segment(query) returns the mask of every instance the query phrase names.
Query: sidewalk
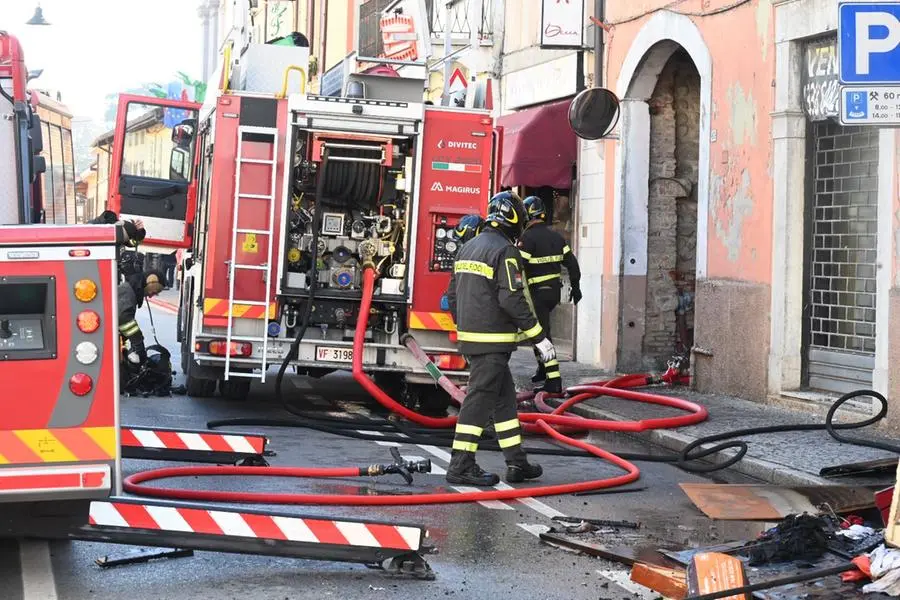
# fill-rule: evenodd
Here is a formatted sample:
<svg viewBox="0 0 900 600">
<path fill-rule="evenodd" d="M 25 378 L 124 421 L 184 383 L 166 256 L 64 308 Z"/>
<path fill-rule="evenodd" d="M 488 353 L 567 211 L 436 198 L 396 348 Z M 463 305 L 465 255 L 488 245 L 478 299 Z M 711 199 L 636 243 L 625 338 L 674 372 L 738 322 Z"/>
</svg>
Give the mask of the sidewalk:
<svg viewBox="0 0 900 600">
<path fill-rule="evenodd" d="M 896 457 L 893 453 L 854 445 L 839 443 L 824 431 L 790 432 L 744 437 L 749 446 L 747 454 L 731 470 L 767 483 L 786 485 L 866 485 L 874 480 L 859 477 L 827 479 L 818 476 L 821 468 L 841 464 Z M 673 388 L 655 386 L 647 390 L 663 395 L 676 396 L 705 406 L 709 412 L 709 420 L 697 425 L 676 430 L 662 430 L 633 434 L 621 434 L 677 452 L 696 439 L 737 429 L 785 424 L 824 423 L 824 417 L 782 407 L 757 403 L 732 397 L 698 393 L 685 386 Z M 572 411 L 586 417 L 614 420 L 636 420 L 684 414 L 677 410 L 609 397 L 588 400 Z M 564 386 L 606 379 L 611 376 L 586 365 L 573 362 L 562 362 L 561 367 Z M 521 349 L 513 355 L 511 366 L 518 389 L 528 389 L 535 364 L 531 350 Z M 849 437 L 893 441 L 876 435 L 874 426 L 864 429 L 843 432 Z M 839 413 L 838 422 L 861 421 L 867 416 L 851 412 L 845 417 Z M 610 446 L 606 435 L 601 445 Z M 734 451 L 726 449 L 725 454 L 732 455 Z"/>
</svg>

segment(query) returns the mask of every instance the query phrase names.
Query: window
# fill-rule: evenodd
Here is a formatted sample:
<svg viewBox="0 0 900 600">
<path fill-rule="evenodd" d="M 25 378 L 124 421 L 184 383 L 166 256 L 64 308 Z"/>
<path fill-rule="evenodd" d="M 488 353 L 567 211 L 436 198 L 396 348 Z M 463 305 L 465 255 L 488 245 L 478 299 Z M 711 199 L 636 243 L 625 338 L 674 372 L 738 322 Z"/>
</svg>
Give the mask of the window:
<svg viewBox="0 0 900 600">
<path fill-rule="evenodd" d="M 48 169 L 52 174 L 52 185 L 48 186 L 52 194 L 44 199 L 47 223 L 66 224 L 66 189 L 64 177 L 62 131 L 59 125 L 50 125 L 50 149 L 51 163 Z"/>
<path fill-rule="evenodd" d="M 190 180 L 197 115 L 196 111 L 139 103 L 129 103 L 127 111 L 127 121 L 121 175 L 185 182 Z"/>
</svg>

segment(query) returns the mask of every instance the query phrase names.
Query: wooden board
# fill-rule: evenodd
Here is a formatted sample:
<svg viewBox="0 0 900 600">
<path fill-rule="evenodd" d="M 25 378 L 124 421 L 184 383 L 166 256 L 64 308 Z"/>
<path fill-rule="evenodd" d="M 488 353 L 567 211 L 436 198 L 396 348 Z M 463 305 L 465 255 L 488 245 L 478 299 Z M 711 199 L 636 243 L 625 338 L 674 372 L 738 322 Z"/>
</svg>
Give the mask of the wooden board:
<svg viewBox="0 0 900 600">
<path fill-rule="evenodd" d="M 802 486 L 788 487 L 764 485 L 683 483 L 679 486 L 703 513 L 713 519 L 755 521 L 778 521 L 789 515 L 802 513 L 817 514 L 821 513 L 818 507 L 827 503 L 838 515 L 869 509 L 875 506 L 873 491 L 866 488 L 841 486 Z"/>
</svg>

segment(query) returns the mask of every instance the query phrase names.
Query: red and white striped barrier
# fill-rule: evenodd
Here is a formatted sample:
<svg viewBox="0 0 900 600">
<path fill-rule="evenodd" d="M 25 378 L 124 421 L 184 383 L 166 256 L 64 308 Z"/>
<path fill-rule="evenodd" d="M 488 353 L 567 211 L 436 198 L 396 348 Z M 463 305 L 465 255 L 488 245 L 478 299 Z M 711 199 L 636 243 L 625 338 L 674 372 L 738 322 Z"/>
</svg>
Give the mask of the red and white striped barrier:
<svg viewBox="0 0 900 600">
<path fill-rule="evenodd" d="M 263 435 L 218 432 L 135 427 L 121 427 L 121 445 L 123 458 L 178 460 L 202 462 L 234 462 L 243 458 L 260 457 L 264 454 L 268 440 Z"/>
<path fill-rule="evenodd" d="M 110 527 L 235 537 L 252 539 L 395 550 L 414 553 L 420 549 L 424 532 L 420 527 L 412 526 L 273 515 L 262 513 L 240 512 L 226 510 L 168 506 L 145 503 L 93 501 L 90 506 L 89 522 L 92 527 Z"/>
</svg>

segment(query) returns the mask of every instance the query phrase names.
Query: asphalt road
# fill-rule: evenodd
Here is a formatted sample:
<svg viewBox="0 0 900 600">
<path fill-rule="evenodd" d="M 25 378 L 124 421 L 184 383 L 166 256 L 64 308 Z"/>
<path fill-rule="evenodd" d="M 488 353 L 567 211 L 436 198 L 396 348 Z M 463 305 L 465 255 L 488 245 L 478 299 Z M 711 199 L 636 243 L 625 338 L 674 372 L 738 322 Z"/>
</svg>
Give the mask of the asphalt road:
<svg viewBox="0 0 900 600">
<path fill-rule="evenodd" d="M 0 542 L 0 581 L 6 583 L 2 597 L 9 600 L 85 600 L 92 599 L 165 600 L 231 599 L 278 600 L 308 598 L 482 599 L 527 598 L 579 600 L 653 598 L 657 596 L 629 582 L 626 566 L 544 545 L 537 536 L 558 515 L 639 521 L 644 525 L 638 533 L 598 533 L 594 542 L 610 545 L 706 544 L 746 538 L 760 527 L 712 522 L 694 508 L 677 483 L 705 481 L 668 465 L 643 463 L 640 484 L 648 489 L 641 492 L 583 497 L 561 496 L 519 501 L 377 508 L 331 507 L 273 507 L 294 514 L 364 517 L 426 525 L 437 552 L 426 557 L 437 576 L 433 582 L 398 578 L 355 564 L 202 552 L 189 557 L 102 569 L 93 562 L 102 556 L 121 556 L 130 550 L 125 546 L 79 542 Z M 404 456 L 430 458 L 435 470 L 407 486 L 396 476 L 375 480 L 281 480 L 269 478 L 195 479 L 174 480 L 160 485 L 260 491 L 306 491 L 369 494 L 450 491 L 443 477 L 449 451 L 425 445 L 405 444 L 399 448 Z M 205 428 L 207 420 L 232 417 L 285 417 L 285 411 L 275 404 L 272 381 L 256 386 L 245 403 L 229 403 L 220 398 L 194 399 L 183 396 L 160 398 L 122 398 L 123 425 Z M 270 448 L 277 453 L 269 462 L 278 466 L 341 466 L 391 462 L 388 443 L 349 439 L 306 429 L 242 428 L 229 430 L 259 431 L 270 437 Z M 295 377 L 285 384 L 285 396 L 308 410 L 367 412 L 377 409 L 347 376 L 334 375 L 315 381 Z M 545 468 L 544 485 L 620 475 L 621 470 L 600 460 L 543 456 L 538 460 Z M 172 363 L 179 365 L 174 334 L 175 316 L 154 310 L 160 341 L 175 351 Z M 607 435 L 595 439 L 609 450 L 638 450 L 620 438 Z M 487 452 L 478 458 L 483 467 L 503 473 L 501 456 Z M 123 462 L 127 474 L 166 464 L 130 460 Z M 150 337 L 145 311 L 141 311 L 141 325 Z"/>
</svg>

